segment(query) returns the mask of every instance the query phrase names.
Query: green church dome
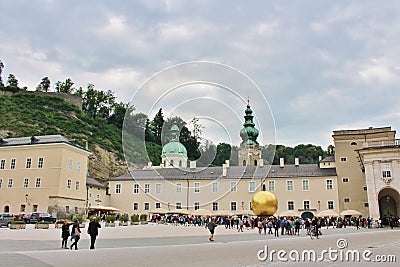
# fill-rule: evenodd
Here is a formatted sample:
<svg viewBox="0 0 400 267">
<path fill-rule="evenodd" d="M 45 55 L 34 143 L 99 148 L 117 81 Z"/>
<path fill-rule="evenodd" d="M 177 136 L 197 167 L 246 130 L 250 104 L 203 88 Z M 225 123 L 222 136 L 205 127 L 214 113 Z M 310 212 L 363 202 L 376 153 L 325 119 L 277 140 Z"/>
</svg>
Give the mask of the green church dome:
<svg viewBox="0 0 400 267">
<path fill-rule="evenodd" d="M 187 156 L 187 151 L 184 145 L 182 144 L 178 141 L 170 141 L 170 142 L 163 146 L 162 153 L 162 155 L 180 155 Z"/>
<path fill-rule="evenodd" d="M 240 135 L 242 139 L 242 145 L 250 146 L 259 145 L 259 144 L 256 140 L 259 134 L 259 131 L 254 127 L 255 125 L 253 121 L 253 114 L 252 116 L 253 110 L 252 112 L 249 102 L 245 111 L 245 123 L 243 124 L 244 128 L 240 131 Z"/>
</svg>

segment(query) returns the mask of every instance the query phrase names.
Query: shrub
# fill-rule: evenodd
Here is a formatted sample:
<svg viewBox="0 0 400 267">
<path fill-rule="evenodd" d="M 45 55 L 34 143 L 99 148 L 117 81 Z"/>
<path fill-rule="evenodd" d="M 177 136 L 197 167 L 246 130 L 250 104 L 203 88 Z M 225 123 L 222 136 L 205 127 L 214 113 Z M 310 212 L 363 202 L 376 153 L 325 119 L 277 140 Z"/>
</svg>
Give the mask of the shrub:
<svg viewBox="0 0 400 267">
<path fill-rule="evenodd" d="M 116 219 L 116 216 L 114 215 L 107 215 L 106 218 L 105 217 L 107 223 L 114 223 Z"/>
<path fill-rule="evenodd" d="M 120 221 L 123 222 L 127 222 L 128 221 L 128 217 L 124 215 L 123 214 L 120 218 Z"/>
<path fill-rule="evenodd" d="M 56 224 L 64 224 L 65 220 L 58 220 L 57 219 Z"/>
<path fill-rule="evenodd" d="M 84 221 L 84 219 L 82 215 L 73 215 L 71 219 L 72 219 L 73 223 L 75 220 L 76 218 L 80 224 Z"/>
<path fill-rule="evenodd" d="M 94 217 L 95 219 L 96 217 L 96 221 L 99 222 L 100 222 L 100 217 L 98 216 L 93 215 L 89 217 L 89 220 L 92 221 Z"/>
<path fill-rule="evenodd" d="M 17 220 L 19 221 L 14 221 L 10 223 L 12 224 L 25 224 L 25 221 L 21 220 Z"/>
<path fill-rule="evenodd" d="M 134 213 L 131 217 L 131 221 L 134 222 L 138 222 L 139 220 L 139 215 L 135 214 Z"/>
<path fill-rule="evenodd" d="M 147 221 L 147 214 L 141 214 L 140 217 L 140 221 Z"/>
<path fill-rule="evenodd" d="M 45 221 L 41 221 L 37 222 L 37 224 L 49 224 L 49 222 Z"/>
</svg>

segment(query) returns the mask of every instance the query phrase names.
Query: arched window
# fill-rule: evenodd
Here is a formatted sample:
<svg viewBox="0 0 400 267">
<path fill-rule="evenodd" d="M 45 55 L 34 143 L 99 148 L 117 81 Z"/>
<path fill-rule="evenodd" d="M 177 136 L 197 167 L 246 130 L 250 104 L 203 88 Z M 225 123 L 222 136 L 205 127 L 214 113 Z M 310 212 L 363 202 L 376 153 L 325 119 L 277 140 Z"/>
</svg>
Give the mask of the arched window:
<svg viewBox="0 0 400 267">
<path fill-rule="evenodd" d="M 4 207 L 4 211 L 5 213 L 9 213 L 9 206 L 8 205 Z"/>
<path fill-rule="evenodd" d="M 246 166 L 246 160 L 243 160 L 243 166 Z"/>
<path fill-rule="evenodd" d="M 257 160 L 254 160 L 254 165 L 257 166 Z"/>
<path fill-rule="evenodd" d="M 179 167 L 182 167 L 182 161 L 180 159 L 179 163 Z"/>
</svg>

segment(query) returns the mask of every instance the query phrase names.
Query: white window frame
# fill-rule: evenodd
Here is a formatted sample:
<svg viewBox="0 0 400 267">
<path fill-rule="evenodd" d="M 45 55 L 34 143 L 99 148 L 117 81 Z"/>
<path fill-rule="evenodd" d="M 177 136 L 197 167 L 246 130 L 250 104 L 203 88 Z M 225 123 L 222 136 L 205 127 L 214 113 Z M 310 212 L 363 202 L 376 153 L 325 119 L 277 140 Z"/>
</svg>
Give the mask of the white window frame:
<svg viewBox="0 0 400 267">
<path fill-rule="evenodd" d="M 294 191 L 294 181 L 292 180 L 287 180 L 286 183 L 286 190 L 289 191 Z"/>
<path fill-rule="evenodd" d="M 26 158 L 26 164 L 25 168 L 28 169 L 30 169 L 32 166 L 32 158 Z"/>
<path fill-rule="evenodd" d="M 76 191 L 79 191 L 80 185 L 79 181 L 76 181 L 75 187 Z"/>
<path fill-rule="evenodd" d="M 38 160 L 38 166 L 36 166 L 40 169 L 43 168 L 44 162 L 44 158 L 43 157 L 39 157 Z"/>
<path fill-rule="evenodd" d="M 383 178 L 388 178 L 392 177 L 391 174 L 391 164 L 389 163 L 381 163 L 380 165 L 381 169 L 381 173 Z"/>
<path fill-rule="evenodd" d="M 77 162 L 77 172 L 80 172 L 81 170 L 81 163 L 79 162 Z"/>
<path fill-rule="evenodd" d="M 68 164 L 68 169 L 71 170 L 72 170 L 73 166 L 73 160 L 71 159 L 69 159 Z"/>
<path fill-rule="evenodd" d="M 28 188 L 29 186 L 29 178 L 24 178 L 23 188 Z"/>
<path fill-rule="evenodd" d="M 308 200 L 304 200 L 303 203 L 303 209 L 306 210 L 310 210 L 311 206 L 310 208 L 310 201 Z M 306 208 L 306 203 L 308 206 L 308 208 Z"/>
<path fill-rule="evenodd" d="M 158 209 L 162 208 L 161 207 L 161 203 L 160 202 L 156 202 L 155 204 L 155 208 Z"/>
<path fill-rule="evenodd" d="M 256 188 L 256 182 L 254 181 L 249 181 L 249 189 L 248 187 L 249 191 L 250 192 L 255 192 Z"/>
<path fill-rule="evenodd" d="M 351 202 L 351 198 L 349 197 L 344 197 L 343 200 L 344 203 L 350 203 Z M 346 201 L 347 200 L 349 201 Z"/>
<path fill-rule="evenodd" d="M 133 187 L 133 194 L 139 194 L 139 184 L 134 184 Z"/>
<path fill-rule="evenodd" d="M 347 157 L 340 157 L 340 162 L 347 162 Z"/>
<path fill-rule="evenodd" d="M 119 183 L 118 182 L 115 186 L 115 194 L 121 194 L 121 184 Z"/>
<path fill-rule="evenodd" d="M 35 186 L 36 188 L 40 188 L 41 186 L 41 178 L 39 177 L 37 177 L 35 181 Z"/>
<path fill-rule="evenodd" d="M 16 167 L 16 158 L 12 158 L 10 162 L 10 169 L 15 169 Z"/>
<path fill-rule="evenodd" d="M 0 162 L 0 169 L 5 169 L 6 160 L 5 159 L 1 159 Z"/>
<path fill-rule="evenodd" d="M 176 191 L 177 193 L 181 193 L 182 191 L 182 183 L 178 182 L 177 184 L 176 182 Z"/>
<path fill-rule="evenodd" d="M 195 202 L 194 205 L 194 210 L 198 210 L 200 207 L 200 203 L 199 202 Z"/>
<path fill-rule="evenodd" d="M 73 180 L 69 179 L 67 181 L 67 189 L 71 189 L 72 181 Z"/>
<path fill-rule="evenodd" d="M 333 210 L 334 208 L 334 201 L 333 200 L 329 200 L 328 202 L 327 200 L 327 209 L 329 210 Z M 331 209 L 330 207 L 331 204 Z"/>
<path fill-rule="evenodd" d="M 289 200 L 287 203 L 288 207 L 287 205 L 288 209 L 289 210 L 294 210 L 295 208 L 294 201 L 293 200 Z"/>
<path fill-rule="evenodd" d="M 212 185 L 212 192 L 215 192 L 213 193 L 218 192 L 218 182 L 213 182 Z"/>
<path fill-rule="evenodd" d="M 13 184 L 13 180 L 14 179 L 10 178 L 9 177 L 7 187 L 10 188 L 12 188 Z"/>
<path fill-rule="evenodd" d="M 144 193 L 149 194 L 150 192 L 150 184 L 146 183 L 145 185 L 144 183 Z"/>
<path fill-rule="evenodd" d="M 347 177 L 343 177 L 342 180 L 343 183 L 348 183 L 349 182 L 349 178 Z"/>
<path fill-rule="evenodd" d="M 237 192 L 237 183 L 235 181 L 231 181 L 230 184 L 230 191 L 233 192 Z"/>
<path fill-rule="evenodd" d="M 3 180 L 3 178 L 0 178 L 0 188 L 2 188 Z"/>
<path fill-rule="evenodd" d="M 132 210 L 138 210 L 139 204 L 138 202 L 134 202 L 132 205 Z"/>
<path fill-rule="evenodd" d="M 156 183 L 155 188 L 155 193 L 160 194 L 161 192 L 161 183 Z"/>
<path fill-rule="evenodd" d="M 200 183 L 199 182 L 195 182 L 194 185 L 194 193 L 200 193 Z"/>
<path fill-rule="evenodd" d="M 273 180 L 269 180 L 268 183 L 268 191 L 273 192 L 275 191 L 275 181 Z"/>
<path fill-rule="evenodd" d="M 231 201 L 230 204 L 231 211 L 236 211 L 237 209 L 237 202 L 235 201 Z"/>
<path fill-rule="evenodd" d="M 149 210 L 150 206 L 150 203 L 146 202 L 144 204 L 144 210 Z"/>
<path fill-rule="evenodd" d="M 214 211 L 218 211 L 218 202 L 213 202 L 212 205 L 212 210 Z"/>
<path fill-rule="evenodd" d="M 326 179 L 326 190 L 334 190 L 333 181 L 333 179 Z"/>
<path fill-rule="evenodd" d="M 302 182 L 302 191 L 310 191 L 310 183 L 308 179 L 303 179 Z"/>
<path fill-rule="evenodd" d="M 182 203 L 180 202 L 176 202 L 175 207 L 175 209 L 179 210 L 177 209 L 182 209 Z"/>
</svg>

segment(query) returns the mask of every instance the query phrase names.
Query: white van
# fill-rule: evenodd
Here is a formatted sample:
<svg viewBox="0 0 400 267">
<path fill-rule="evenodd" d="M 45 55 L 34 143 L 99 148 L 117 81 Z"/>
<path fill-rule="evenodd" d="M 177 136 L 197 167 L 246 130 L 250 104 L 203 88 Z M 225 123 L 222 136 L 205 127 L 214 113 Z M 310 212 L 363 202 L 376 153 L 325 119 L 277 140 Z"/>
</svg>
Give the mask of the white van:
<svg viewBox="0 0 400 267">
<path fill-rule="evenodd" d="M 14 219 L 14 215 L 10 213 L 0 213 L 0 227 L 3 226 L 11 227 L 10 226 L 11 223 Z"/>
</svg>

